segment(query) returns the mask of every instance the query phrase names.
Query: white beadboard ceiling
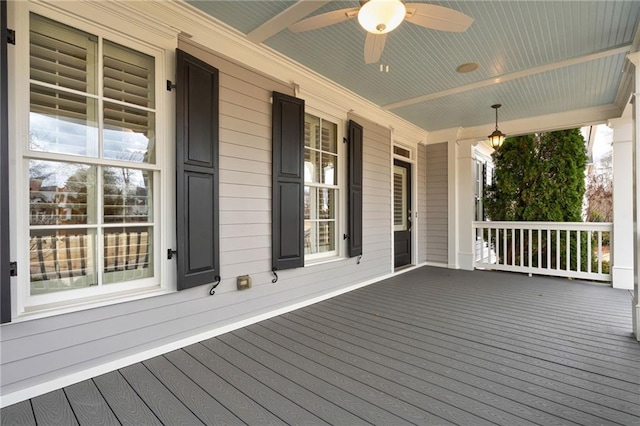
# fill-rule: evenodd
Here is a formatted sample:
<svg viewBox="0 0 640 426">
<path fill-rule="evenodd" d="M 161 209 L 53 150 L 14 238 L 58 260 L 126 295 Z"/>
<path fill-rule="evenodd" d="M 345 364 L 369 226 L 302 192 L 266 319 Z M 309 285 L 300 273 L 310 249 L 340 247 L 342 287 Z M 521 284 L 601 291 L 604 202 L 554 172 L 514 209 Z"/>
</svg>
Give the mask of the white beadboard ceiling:
<svg viewBox="0 0 640 426">
<path fill-rule="evenodd" d="M 492 124 L 495 116 L 490 106 L 496 103 L 504 105 L 499 112 L 501 122 L 577 110 L 600 108 L 609 115 L 622 108 L 629 96 L 620 97 L 628 68 L 626 54 L 637 50 L 637 34 L 640 17 L 640 1 L 568 1 L 475 1 L 439 1 L 427 2 L 455 9 L 472 17 L 475 21 L 465 33 L 450 33 L 427 29 L 404 22 L 388 36 L 381 63 L 389 66 L 389 73 L 380 72 L 380 63 L 366 65 L 363 59 L 363 47 L 366 34 L 355 19 L 308 32 L 293 33 L 275 21 L 262 43 L 427 131 Z M 261 38 L 254 31 L 279 14 L 299 10 L 301 2 L 260 0 L 208 1 L 186 0 L 194 7 L 249 36 Z M 334 10 L 360 6 L 358 1 L 317 2 L 323 6 L 305 16 L 310 16 Z M 481 66 L 475 73 L 456 74 L 455 67 L 466 62 L 478 62 Z"/>
</svg>

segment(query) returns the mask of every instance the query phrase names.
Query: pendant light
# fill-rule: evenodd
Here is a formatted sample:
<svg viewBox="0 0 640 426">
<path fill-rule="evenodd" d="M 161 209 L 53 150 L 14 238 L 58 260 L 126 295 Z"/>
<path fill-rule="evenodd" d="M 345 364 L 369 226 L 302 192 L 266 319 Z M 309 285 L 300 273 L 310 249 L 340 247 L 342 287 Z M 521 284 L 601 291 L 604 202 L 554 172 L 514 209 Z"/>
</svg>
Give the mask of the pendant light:
<svg viewBox="0 0 640 426">
<path fill-rule="evenodd" d="M 490 144 L 494 150 L 499 148 L 503 143 L 506 136 L 505 134 L 501 132 L 498 128 L 498 110 L 501 106 L 501 104 L 495 104 L 490 107 L 495 109 L 496 117 L 495 131 L 492 134 L 488 136 Z"/>
</svg>

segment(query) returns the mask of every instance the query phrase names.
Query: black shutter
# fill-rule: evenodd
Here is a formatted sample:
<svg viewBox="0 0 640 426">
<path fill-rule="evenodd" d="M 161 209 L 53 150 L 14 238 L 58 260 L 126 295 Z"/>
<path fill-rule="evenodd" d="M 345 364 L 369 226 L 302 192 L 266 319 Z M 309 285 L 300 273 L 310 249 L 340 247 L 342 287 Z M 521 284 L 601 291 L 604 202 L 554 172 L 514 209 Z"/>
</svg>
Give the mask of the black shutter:
<svg viewBox="0 0 640 426">
<path fill-rule="evenodd" d="M 9 210 L 8 147 L 8 81 L 7 50 L 8 46 L 7 17 L 7 2 L 3 0 L 0 3 L 0 120 L 0 323 L 11 322 L 10 272 L 10 268 Z"/>
<path fill-rule="evenodd" d="M 349 158 L 348 189 L 349 229 L 348 240 L 348 252 L 350 257 L 362 255 L 362 234 L 363 178 L 363 127 L 351 119 L 348 126 Z"/>
<path fill-rule="evenodd" d="M 176 187 L 177 229 L 177 274 L 178 290 L 211 283 L 219 279 L 219 257 L 218 154 L 218 85 L 219 79 L 218 70 L 178 49 L 177 52 L 177 71 L 176 94 L 177 98 L 176 143 L 176 162 L 177 183 Z"/>
<path fill-rule="evenodd" d="M 304 100 L 273 91 L 272 126 L 272 265 L 274 270 L 290 269 L 304 266 L 304 243 L 303 239 L 304 217 Z"/>
</svg>

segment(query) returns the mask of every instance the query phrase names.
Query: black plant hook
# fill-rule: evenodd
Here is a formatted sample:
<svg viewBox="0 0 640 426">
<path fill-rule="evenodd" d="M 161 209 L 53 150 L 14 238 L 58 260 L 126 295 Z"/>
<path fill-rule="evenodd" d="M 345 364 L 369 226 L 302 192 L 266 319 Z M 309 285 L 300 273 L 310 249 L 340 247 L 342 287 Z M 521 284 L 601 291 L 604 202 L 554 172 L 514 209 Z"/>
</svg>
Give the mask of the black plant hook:
<svg viewBox="0 0 640 426">
<path fill-rule="evenodd" d="M 278 276 L 276 272 L 277 270 L 277 268 L 273 268 L 271 272 L 272 272 L 275 277 L 276 278 L 272 279 L 272 283 L 276 283 L 278 280 Z"/>
<path fill-rule="evenodd" d="M 361 262 L 362 255 L 359 255 L 357 258 L 357 264 L 359 265 Z"/>
<path fill-rule="evenodd" d="M 219 285 L 221 281 L 221 277 L 218 275 L 213 278 L 217 281 L 214 285 L 213 285 L 209 292 L 210 295 L 214 295 L 215 294 L 215 290 L 218 285 Z"/>
</svg>

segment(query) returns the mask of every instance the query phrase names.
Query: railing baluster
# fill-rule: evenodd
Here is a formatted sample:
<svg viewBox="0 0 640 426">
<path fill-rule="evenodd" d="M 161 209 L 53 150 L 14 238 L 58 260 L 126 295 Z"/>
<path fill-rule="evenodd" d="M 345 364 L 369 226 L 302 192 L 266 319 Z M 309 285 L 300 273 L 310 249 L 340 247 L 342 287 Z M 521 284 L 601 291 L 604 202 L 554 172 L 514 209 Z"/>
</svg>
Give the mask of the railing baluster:
<svg viewBox="0 0 640 426">
<path fill-rule="evenodd" d="M 598 231 L 598 273 L 602 273 L 602 231 Z"/>
<path fill-rule="evenodd" d="M 496 228 L 495 231 L 496 234 L 495 239 L 495 243 L 496 249 L 495 247 L 496 257 L 496 264 L 500 264 L 500 247 L 499 232 L 499 228 Z"/>
<path fill-rule="evenodd" d="M 587 231 L 587 270 L 590 274 L 592 271 L 592 242 L 593 232 L 591 231 Z"/>
<path fill-rule="evenodd" d="M 508 229 L 505 227 L 503 230 L 503 263 L 504 265 L 508 265 L 508 252 L 507 235 Z"/>
<path fill-rule="evenodd" d="M 528 249 L 527 247 L 528 253 L 528 265 L 527 265 L 530 269 L 533 267 L 532 262 L 532 251 L 533 247 L 532 242 L 532 229 L 528 229 Z"/>
<path fill-rule="evenodd" d="M 547 249 L 547 268 L 545 269 L 551 269 L 551 230 L 547 229 L 546 245 Z"/>
<path fill-rule="evenodd" d="M 541 231 L 539 228 L 537 231 L 537 264 L 537 268 L 541 268 L 541 242 Z"/>
<path fill-rule="evenodd" d="M 491 240 L 492 242 L 492 230 L 490 227 L 486 229 L 488 234 L 487 238 L 488 254 L 488 259 L 487 263 L 493 264 L 493 260 L 491 255 L 492 251 L 491 244 L 492 246 Z"/>
<path fill-rule="evenodd" d="M 561 238 L 561 231 L 557 229 L 556 234 L 556 269 L 559 270 L 561 269 L 561 254 L 560 250 Z"/>
<path fill-rule="evenodd" d="M 523 267 L 524 265 L 524 229 L 522 228 L 520 228 L 520 251 L 519 255 L 520 259 L 520 266 Z"/>
<path fill-rule="evenodd" d="M 570 271 L 570 230 L 567 229 L 566 234 L 566 271 Z"/>
<path fill-rule="evenodd" d="M 577 229 L 576 233 L 577 239 L 577 251 L 576 255 L 577 259 L 576 265 L 576 269 L 579 273 L 581 270 L 581 231 Z"/>
</svg>

